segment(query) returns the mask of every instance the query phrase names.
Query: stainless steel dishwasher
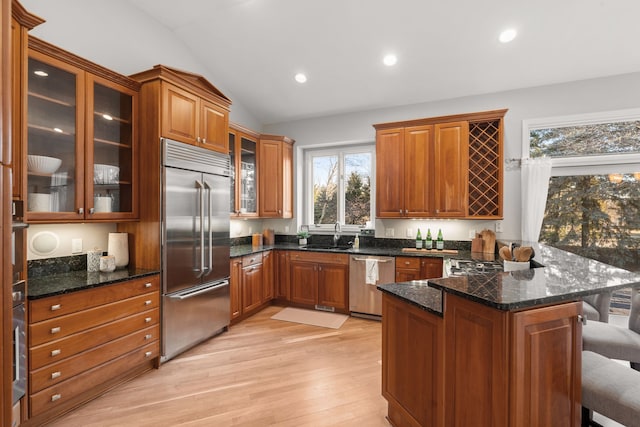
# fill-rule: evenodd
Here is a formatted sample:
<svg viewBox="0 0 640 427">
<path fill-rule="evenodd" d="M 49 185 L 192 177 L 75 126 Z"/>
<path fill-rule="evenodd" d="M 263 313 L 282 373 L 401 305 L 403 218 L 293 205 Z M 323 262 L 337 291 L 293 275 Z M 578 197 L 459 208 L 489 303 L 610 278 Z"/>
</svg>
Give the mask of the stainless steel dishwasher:
<svg viewBox="0 0 640 427">
<path fill-rule="evenodd" d="M 377 285 L 395 282 L 395 258 L 365 255 L 350 255 L 349 282 L 349 306 L 351 314 L 355 316 L 378 319 L 379 320 L 382 314 L 382 301 L 381 292 L 376 287 Z"/>
</svg>

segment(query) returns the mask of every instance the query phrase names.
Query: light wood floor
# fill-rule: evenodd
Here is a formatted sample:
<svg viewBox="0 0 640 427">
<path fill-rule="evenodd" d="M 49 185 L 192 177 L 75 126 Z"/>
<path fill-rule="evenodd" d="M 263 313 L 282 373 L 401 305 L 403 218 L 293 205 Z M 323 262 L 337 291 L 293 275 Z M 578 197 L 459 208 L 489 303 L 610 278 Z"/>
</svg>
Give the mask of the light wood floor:
<svg viewBox="0 0 640 427">
<path fill-rule="evenodd" d="M 273 306 L 232 327 L 229 331 L 210 340 L 134 380 L 122 385 L 51 424 L 56 427 L 161 426 L 314 426 L 347 426 L 390 427 L 386 419 L 386 402 L 381 395 L 381 322 L 350 317 L 338 330 L 279 321 L 269 319 L 282 308 Z"/>
</svg>

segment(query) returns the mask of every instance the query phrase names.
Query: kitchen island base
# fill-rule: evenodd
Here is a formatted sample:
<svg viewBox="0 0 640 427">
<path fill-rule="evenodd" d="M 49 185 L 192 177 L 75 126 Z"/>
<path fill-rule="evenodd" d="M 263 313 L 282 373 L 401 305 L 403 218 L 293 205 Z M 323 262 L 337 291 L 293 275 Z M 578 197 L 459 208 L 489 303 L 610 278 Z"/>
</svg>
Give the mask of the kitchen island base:
<svg viewBox="0 0 640 427">
<path fill-rule="evenodd" d="M 577 322 L 581 311 L 581 302 L 569 302 L 517 311 L 504 311 L 444 292 L 442 314 L 431 312 L 386 292 L 383 296 L 383 393 L 388 402 L 388 420 L 396 427 L 413 426 L 580 426 L 581 356 L 581 323 Z"/>
</svg>

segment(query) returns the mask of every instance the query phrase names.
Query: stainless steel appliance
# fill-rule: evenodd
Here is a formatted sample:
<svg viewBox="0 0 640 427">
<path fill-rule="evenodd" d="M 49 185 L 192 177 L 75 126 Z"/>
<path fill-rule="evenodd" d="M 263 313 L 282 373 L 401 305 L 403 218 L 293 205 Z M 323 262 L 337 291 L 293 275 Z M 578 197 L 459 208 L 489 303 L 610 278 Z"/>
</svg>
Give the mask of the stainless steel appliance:
<svg viewBox="0 0 640 427">
<path fill-rule="evenodd" d="M 381 292 L 376 287 L 377 285 L 395 282 L 395 257 L 370 256 L 366 255 L 350 255 L 349 282 L 349 305 L 350 311 L 353 316 L 372 318 L 379 319 L 382 314 L 382 299 Z"/>
<path fill-rule="evenodd" d="M 12 356 L 12 396 L 14 406 L 25 394 L 27 383 L 27 372 L 26 365 L 27 361 L 26 348 L 26 326 L 25 311 L 26 285 L 24 267 L 25 262 L 24 249 L 26 229 L 29 225 L 21 221 L 22 217 L 22 202 L 14 200 L 12 208 L 12 224 L 11 247 L 12 275 Z"/>
<path fill-rule="evenodd" d="M 475 274 L 494 273 L 503 271 L 503 265 L 498 261 L 477 260 L 449 259 L 445 264 L 444 273 L 444 277 L 457 276 L 465 276 Z"/>
<path fill-rule="evenodd" d="M 166 361 L 187 349 L 227 329 L 230 317 L 229 282 L 229 243 L 230 163 L 229 156 L 163 138 L 162 209 L 162 277 L 163 281 L 162 330 L 163 342 L 162 361 Z"/>
<path fill-rule="evenodd" d="M 25 320 L 25 281 L 23 280 L 13 284 L 12 298 L 13 304 L 13 384 L 12 395 L 14 404 L 25 395 L 26 387 L 26 343 Z"/>
</svg>

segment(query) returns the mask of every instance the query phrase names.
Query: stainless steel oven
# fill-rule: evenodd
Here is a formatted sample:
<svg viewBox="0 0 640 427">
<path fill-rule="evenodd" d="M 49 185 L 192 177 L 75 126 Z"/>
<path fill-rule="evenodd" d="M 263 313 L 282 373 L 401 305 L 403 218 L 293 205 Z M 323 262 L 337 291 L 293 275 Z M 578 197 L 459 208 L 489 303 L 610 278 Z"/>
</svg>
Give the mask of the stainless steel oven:
<svg viewBox="0 0 640 427">
<path fill-rule="evenodd" d="M 13 404 L 15 404 L 19 399 L 25 395 L 26 387 L 26 343 L 25 320 L 25 282 L 23 280 L 13 284 L 13 382 Z"/>
<path fill-rule="evenodd" d="M 13 316 L 13 385 L 12 397 L 14 406 L 25 394 L 27 381 L 26 377 L 27 373 L 26 332 L 25 306 L 26 294 L 26 281 L 24 280 L 26 276 L 25 265 L 26 260 L 24 251 L 26 238 L 26 229 L 29 225 L 20 221 L 22 218 L 22 203 L 14 200 L 13 207 L 12 238 L 11 252 L 12 262 L 12 276 L 13 290 L 12 294 Z"/>
</svg>

